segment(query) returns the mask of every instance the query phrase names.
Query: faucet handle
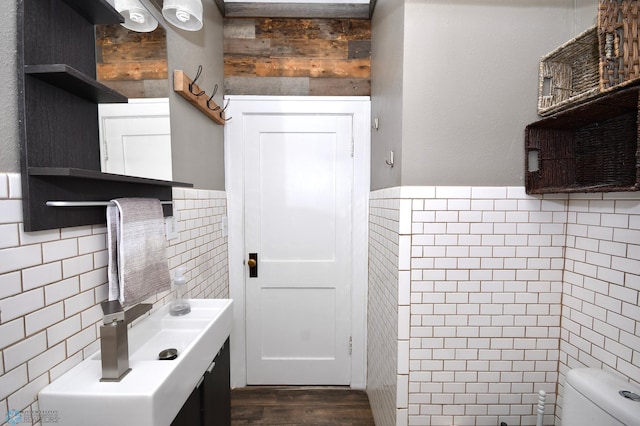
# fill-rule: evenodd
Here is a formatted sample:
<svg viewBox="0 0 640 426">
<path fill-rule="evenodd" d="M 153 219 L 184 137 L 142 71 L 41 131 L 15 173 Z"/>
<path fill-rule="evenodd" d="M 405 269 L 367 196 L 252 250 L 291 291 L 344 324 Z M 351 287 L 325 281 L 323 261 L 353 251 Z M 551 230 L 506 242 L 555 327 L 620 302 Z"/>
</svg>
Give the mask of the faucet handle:
<svg viewBox="0 0 640 426">
<path fill-rule="evenodd" d="M 113 322 L 120 321 L 125 321 L 125 314 L 122 306 L 118 300 L 113 300 L 111 301 L 106 301 L 101 303 L 101 307 L 103 311 L 104 319 L 103 317 L 103 322 L 106 326 Z"/>
</svg>

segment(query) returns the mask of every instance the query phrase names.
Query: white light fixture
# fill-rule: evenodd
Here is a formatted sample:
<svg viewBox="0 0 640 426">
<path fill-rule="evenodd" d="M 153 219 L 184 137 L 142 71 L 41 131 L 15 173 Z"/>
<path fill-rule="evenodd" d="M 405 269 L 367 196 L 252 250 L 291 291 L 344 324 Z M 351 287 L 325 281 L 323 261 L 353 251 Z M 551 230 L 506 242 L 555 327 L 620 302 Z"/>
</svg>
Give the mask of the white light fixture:
<svg viewBox="0 0 640 426">
<path fill-rule="evenodd" d="M 121 25 L 126 28 L 138 32 L 150 32 L 156 29 L 159 23 L 140 2 L 139 0 L 115 0 L 114 7 L 124 17 L 125 21 Z"/>
<path fill-rule="evenodd" d="M 201 29 L 203 25 L 203 8 L 201 0 L 164 0 L 162 11 L 163 15 L 167 22 L 181 29 L 188 31 L 197 31 Z"/>
</svg>

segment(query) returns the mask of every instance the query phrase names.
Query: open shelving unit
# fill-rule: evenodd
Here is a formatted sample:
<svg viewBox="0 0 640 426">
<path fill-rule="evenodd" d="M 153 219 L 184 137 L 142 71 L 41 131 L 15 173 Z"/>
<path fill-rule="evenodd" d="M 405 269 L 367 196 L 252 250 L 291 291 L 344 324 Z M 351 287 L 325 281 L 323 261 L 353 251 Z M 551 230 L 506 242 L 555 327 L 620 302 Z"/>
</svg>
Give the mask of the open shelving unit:
<svg viewBox="0 0 640 426">
<path fill-rule="evenodd" d="M 21 121 L 20 132 L 24 228 L 29 231 L 105 223 L 104 207 L 53 207 L 47 205 L 47 201 L 103 201 L 123 197 L 153 197 L 165 202 L 172 200 L 172 186 L 188 187 L 192 184 L 101 173 L 98 119 L 98 103 L 127 102 L 127 98 L 96 80 L 95 59 L 95 24 L 119 24 L 124 18 L 105 0 L 23 0 L 19 6 L 18 29 L 18 61 L 23 70 L 18 76 L 18 89 L 21 94 L 19 109 Z M 172 204 L 163 204 L 164 215 L 172 215 Z"/>
</svg>

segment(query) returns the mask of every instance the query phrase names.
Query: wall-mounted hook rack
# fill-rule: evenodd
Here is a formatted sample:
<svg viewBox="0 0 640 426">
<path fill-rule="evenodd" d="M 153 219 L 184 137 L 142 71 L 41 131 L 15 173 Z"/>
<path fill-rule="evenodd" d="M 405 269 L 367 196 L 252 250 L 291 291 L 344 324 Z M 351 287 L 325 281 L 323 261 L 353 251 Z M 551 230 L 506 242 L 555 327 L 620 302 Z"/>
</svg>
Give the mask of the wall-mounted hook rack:
<svg viewBox="0 0 640 426">
<path fill-rule="evenodd" d="M 223 125 L 225 124 L 224 110 L 218 107 L 214 101 L 203 91 L 181 70 L 174 70 L 174 82 L 173 80 L 174 91 L 179 94 L 211 119 L 218 124 Z M 194 93 L 202 93 L 202 95 L 198 96 Z M 191 84 L 192 90 L 188 89 Z"/>
</svg>

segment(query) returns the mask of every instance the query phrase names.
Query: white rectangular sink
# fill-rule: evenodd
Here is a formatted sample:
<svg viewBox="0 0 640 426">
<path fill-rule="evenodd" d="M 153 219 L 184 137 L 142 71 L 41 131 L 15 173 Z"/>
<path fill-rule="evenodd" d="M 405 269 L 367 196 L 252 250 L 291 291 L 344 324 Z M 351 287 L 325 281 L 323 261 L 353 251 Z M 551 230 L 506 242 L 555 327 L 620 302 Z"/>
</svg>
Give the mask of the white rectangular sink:
<svg viewBox="0 0 640 426">
<path fill-rule="evenodd" d="M 229 299 L 190 299 L 191 311 L 188 315 L 174 317 L 169 315 L 169 305 L 164 306 L 143 319 L 128 330 L 130 372 L 119 382 L 101 382 L 101 363 L 99 351 L 70 370 L 39 392 L 39 410 L 49 412 L 54 412 L 59 420 L 58 425 L 97 426 L 129 425 L 134 426 L 161 426 L 170 424 L 230 334 L 232 326 L 233 313 L 232 309 L 233 301 Z M 178 357 L 173 360 L 159 360 L 160 351 L 170 348 L 178 349 Z"/>
</svg>

